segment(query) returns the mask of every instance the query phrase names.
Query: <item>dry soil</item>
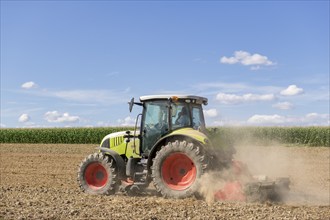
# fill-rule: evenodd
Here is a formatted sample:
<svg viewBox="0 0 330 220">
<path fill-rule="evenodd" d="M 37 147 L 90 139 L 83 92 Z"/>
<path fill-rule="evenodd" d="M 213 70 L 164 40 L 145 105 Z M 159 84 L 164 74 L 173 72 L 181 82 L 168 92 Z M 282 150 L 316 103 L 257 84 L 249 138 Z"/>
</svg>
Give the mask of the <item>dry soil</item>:
<svg viewBox="0 0 330 220">
<path fill-rule="evenodd" d="M 247 163 L 251 171 L 255 174 L 266 174 L 272 177 L 287 175 L 291 177 L 292 183 L 290 194 L 284 203 L 278 204 L 268 202 L 263 204 L 259 203 L 223 202 L 206 203 L 203 199 L 190 198 L 181 200 L 165 199 L 155 195 L 152 189 L 144 195 L 133 197 L 121 194 L 110 196 L 98 196 L 85 194 L 80 191 L 76 181 L 77 169 L 81 160 L 89 154 L 95 151 L 94 146 L 88 145 L 21 144 L 1 144 L 0 151 L 1 155 L 0 166 L 1 175 L 0 196 L 0 219 L 300 219 L 330 219 L 329 193 L 330 171 L 330 148 L 280 147 L 260 147 L 238 146 L 236 157 Z"/>
</svg>

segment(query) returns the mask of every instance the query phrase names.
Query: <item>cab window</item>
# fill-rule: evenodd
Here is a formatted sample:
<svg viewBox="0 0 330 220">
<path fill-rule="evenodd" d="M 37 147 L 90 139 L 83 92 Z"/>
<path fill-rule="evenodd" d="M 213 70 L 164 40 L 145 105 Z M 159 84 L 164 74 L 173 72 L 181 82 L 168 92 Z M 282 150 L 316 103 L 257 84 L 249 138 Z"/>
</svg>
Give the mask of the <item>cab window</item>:
<svg viewBox="0 0 330 220">
<path fill-rule="evenodd" d="M 204 128 L 205 126 L 205 124 L 203 116 L 203 111 L 201 107 L 199 106 L 194 106 L 192 109 L 193 123 L 193 127 L 194 129 L 198 129 L 200 127 Z"/>
<path fill-rule="evenodd" d="M 168 131 L 168 108 L 167 103 L 154 101 L 155 102 L 150 102 L 145 104 L 144 108 L 145 108 L 143 117 L 144 121 L 142 125 L 142 151 L 144 152 L 148 152 L 152 147 L 159 139 L 162 136 Z"/>
<path fill-rule="evenodd" d="M 176 104 L 172 104 L 172 129 L 175 129 L 183 127 L 187 127 L 191 126 L 191 120 L 189 106 L 185 103 L 174 103 Z"/>
</svg>

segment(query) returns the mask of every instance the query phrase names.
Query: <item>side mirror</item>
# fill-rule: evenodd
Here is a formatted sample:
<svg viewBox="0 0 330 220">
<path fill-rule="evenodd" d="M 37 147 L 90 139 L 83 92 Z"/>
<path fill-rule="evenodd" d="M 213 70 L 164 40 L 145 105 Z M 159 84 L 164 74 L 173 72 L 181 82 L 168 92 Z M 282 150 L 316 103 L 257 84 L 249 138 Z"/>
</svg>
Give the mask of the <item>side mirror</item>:
<svg viewBox="0 0 330 220">
<path fill-rule="evenodd" d="M 129 111 L 132 112 L 132 110 L 134 103 L 134 96 L 129 103 L 128 101 L 129 107 Z"/>
</svg>

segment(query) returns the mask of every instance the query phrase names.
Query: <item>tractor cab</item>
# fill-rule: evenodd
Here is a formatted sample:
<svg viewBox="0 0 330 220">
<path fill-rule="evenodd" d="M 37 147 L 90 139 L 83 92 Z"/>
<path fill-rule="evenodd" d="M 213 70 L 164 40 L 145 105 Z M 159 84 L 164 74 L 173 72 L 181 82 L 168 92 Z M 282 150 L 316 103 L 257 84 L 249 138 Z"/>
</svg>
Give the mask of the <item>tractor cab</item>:
<svg viewBox="0 0 330 220">
<path fill-rule="evenodd" d="M 140 152 L 146 155 L 148 154 L 157 141 L 163 137 L 168 135 L 174 131 L 184 128 L 192 128 L 196 130 L 203 130 L 205 127 L 205 123 L 203 113 L 202 104 L 207 105 L 207 99 L 199 96 L 187 96 L 153 95 L 151 96 L 144 96 L 140 97 L 141 103 L 135 103 L 133 98 L 129 104 L 131 112 L 133 104 L 142 105 L 143 107 L 142 118 L 140 128 Z"/>
</svg>

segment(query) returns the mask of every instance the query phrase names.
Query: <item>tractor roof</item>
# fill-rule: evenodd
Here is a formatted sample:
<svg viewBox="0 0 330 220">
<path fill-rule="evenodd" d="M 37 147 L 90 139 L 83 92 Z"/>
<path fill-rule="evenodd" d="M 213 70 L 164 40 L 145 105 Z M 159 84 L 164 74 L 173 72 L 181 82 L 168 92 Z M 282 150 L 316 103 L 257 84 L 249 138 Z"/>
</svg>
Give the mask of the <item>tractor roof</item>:
<svg viewBox="0 0 330 220">
<path fill-rule="evenodd" d="M 191 95 L 149 95 L 145 96 L 142 96 L 140 97 L 140 101 L 143 102 L 154 100 L 170 100 L 168 99 L 177 100 L 196 100 L 194 101 L 198 104 L 202 104 L 207 105 L 208 99 L 204 97 L 197 96 Z"/>
</svg>

